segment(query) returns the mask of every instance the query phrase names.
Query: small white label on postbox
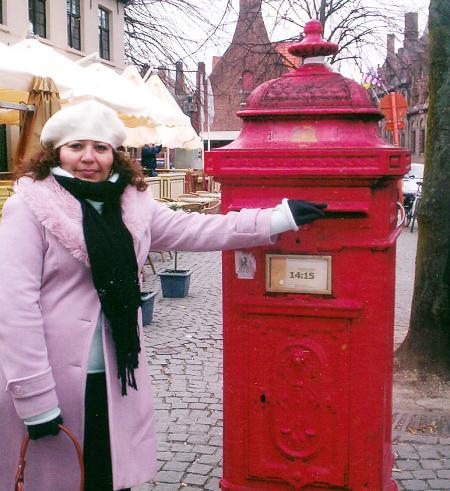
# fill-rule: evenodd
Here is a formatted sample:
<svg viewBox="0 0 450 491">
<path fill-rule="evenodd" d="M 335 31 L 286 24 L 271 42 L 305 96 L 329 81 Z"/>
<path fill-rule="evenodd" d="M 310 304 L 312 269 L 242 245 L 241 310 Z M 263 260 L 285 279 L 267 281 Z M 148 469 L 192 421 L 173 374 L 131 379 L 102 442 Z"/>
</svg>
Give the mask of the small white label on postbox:
<svg viewBox="0 0 450 491">
<path fill-rule="evenodd" d="M 253 279 L 255 275 L 256 269 L 256 259 L 254 255 L 250 253 L 241 251 L 235 251 L 235 266 L 236 274 L 239 279 Z"/>
<path fill-rule="evenodd" d="M 271 292 L 311 293 L 320 294 L 331 294 L 331 256 L 297 255 L 269 255 L 266 255 L 266 291 Z"/>
</svg>

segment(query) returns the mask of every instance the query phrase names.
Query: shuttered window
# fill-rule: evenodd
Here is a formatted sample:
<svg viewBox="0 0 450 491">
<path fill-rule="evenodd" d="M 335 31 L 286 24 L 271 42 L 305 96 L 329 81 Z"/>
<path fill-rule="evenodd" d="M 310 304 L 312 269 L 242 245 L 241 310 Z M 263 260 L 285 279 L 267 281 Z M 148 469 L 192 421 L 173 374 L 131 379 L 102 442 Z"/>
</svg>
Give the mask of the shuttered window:
<svg viewBox="0 0 450 491">
<path fill-rule="evenodd" d="M 416 152 L 416 131 L 414 130 L 412 131 L 411 132 L 411 142 L 410 147 L 412 154 L 415 154 Z"/>
<path fill-rule="evenodd" d="M 67 0 L 67 23 L 68 45 L 74 49 L 81 50 L 81 32 L 80 23 L 81 19 L 80 12 L 80 0 Z"/>
<path fill-rule="evenodd" d="M 419 154 L 423 154 L 425 151 L 425 145 L 426 133 L 424 128 L 422 128 L 420 129 L 419 138 Z"/>
<path fill-rule="evenodd" d="M 45 38 L 47 37 L 46 32 L 46 0 L 29 0 L 29 19 L 32 24 L 34 34 L 39 36 Z"/>
<path fill-rule="evenodd" d="M 99 34 L 99 53 L 101 58 L 108 60 L 110 60 L 110 12 L 100 6 L 98 10 Z"/>
</svg>

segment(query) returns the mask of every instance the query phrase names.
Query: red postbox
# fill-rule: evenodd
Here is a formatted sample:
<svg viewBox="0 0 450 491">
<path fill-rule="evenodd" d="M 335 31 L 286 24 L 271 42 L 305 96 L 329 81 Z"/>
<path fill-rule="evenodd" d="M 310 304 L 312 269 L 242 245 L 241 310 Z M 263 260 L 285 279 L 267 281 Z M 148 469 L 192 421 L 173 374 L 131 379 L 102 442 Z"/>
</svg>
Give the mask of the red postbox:
<svg viewBox="0 0 450 491">
<path fill-rule="evenodd" d="M 275 490 L 315 490 L 392 491 L 398 489 L 392 479 L 391 412 L 395 255 L 395 246 L 399 231 L 397 227 L 397 182 L 409 167 L 409 153 L 382 141 L 378 135 L 379 110 L 362 86 L 329 69 L 321 57 L 335 53 L 337 46 L 322 40 L 320 22 L 313 20 L 306 24 L 304 41 L 290 46 L 290 52 L 305 59 L 301 68 L 258 86 L 249 97 L 246 108 L 237 114 L 244 120 L 241 134 L 232 144 L 206 153 L 205 171 L 221 182 L 223 210 L 275 206 L 285 197 L 329 203 L 325 218 L 283 235 L 273 246 L 223 254 L 224 349 L 224 470 L 221 488 L 225 491 Z"/>
</svg>

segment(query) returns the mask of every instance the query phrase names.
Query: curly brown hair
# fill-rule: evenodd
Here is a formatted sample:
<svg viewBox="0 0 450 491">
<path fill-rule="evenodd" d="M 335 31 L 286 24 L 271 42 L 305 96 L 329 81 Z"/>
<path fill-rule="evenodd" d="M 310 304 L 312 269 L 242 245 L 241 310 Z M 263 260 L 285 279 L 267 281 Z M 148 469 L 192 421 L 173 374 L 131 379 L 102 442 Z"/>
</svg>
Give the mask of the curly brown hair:
<svg viewBox="0 0 450 491">
<path fill-rule="evenodd" d="M 44 180 L 50 173 L 50 169 L 60 165 L 59 154 L 59 149 L 50 148 L 46 148 L 33 157 L 25 161 L 20 162 L 17 167 L 15 173 L 16 179 L 25 176 L 29 176 L 36 180 Z M 114 160 L 113 161 L 112 170 L 130 178 L 130 184 L 136 187 L 138 191 L 145 191 L 148 186 L 144 179 L 144 174 L 141 166 L 135 161 L 130 159 L 122 152 L 113 149 Z"/>
</svg>

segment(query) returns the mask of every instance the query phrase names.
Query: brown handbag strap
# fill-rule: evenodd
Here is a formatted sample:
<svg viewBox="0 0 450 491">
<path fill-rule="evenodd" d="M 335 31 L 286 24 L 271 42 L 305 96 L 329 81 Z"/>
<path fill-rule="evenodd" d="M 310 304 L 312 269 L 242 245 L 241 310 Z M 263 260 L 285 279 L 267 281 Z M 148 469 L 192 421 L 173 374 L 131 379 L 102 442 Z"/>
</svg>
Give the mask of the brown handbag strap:
<svg viewBox="0 0 450 491">
<path fill-rule="evenodd" d="M 24 491 L 24 473 L 26 462 L 26 454 L 30 439 L 30 438 L 27 432 L 22 441 L 19 458 L 19 462 L 16 470 L 14 491 Z M 67 427 L 60 423 L 59 427 L 71 440 L 76 450 L 80 471 L 80 491 L 84 491 L 84 482 L 85 478 L 84 473 L 84 466 L 82 449 L 78 441 L 75 436 Z"/>
</svg>

